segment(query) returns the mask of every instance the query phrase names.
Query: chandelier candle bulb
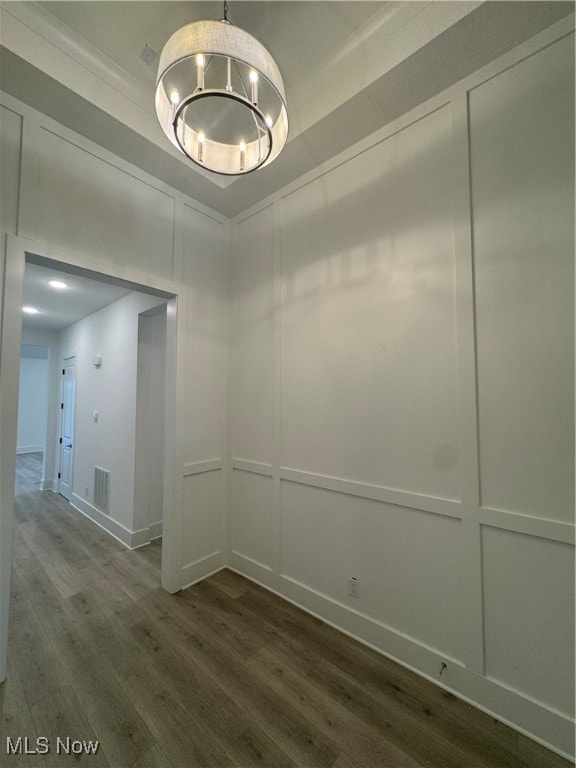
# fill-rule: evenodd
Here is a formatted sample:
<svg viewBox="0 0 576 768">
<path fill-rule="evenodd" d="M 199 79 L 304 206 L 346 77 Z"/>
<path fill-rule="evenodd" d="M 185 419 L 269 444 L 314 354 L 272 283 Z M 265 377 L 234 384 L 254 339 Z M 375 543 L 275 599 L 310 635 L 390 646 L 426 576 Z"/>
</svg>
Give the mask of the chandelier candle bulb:
<svg viewBox="0 0 576 768">
<path fill-rule="evenodd" d="M 205 58 L 203 54 L 196 54 L 197 76 L 197 87 L 199 90 L 203 90 L 205 86 L 204 76 L 205 74 Z"/>
<path fill-rule="evenodd" d="M 249 76 L 251 84 L 251 99 L 253 104 L 256 105 L 258 104 L 258 82 L 259 78 L 258 74 L 255 70 L 251 70 Z"/>
<path fill-rule="evenodd" d="M 203 147 L 205 139 L 205 135 L 203 131 L 199 131 L 198 136 L 198 159 L 201 163 L 203 160 Z"/>
<path fill-rule="evenodd" d="M 244 170 L 245 166 L 246 152 L 246 142 L 242 139 L 239 144 L 240 154 L 240 170 Z"/>
<path fill-rule="evenodd" d="M 227 59 L 227 78 L 226 91 L 231 92 L 232 92 L 233 88 L 232 89 L 231 74 L 231 60 L 229 56 Z"/>
</svg>

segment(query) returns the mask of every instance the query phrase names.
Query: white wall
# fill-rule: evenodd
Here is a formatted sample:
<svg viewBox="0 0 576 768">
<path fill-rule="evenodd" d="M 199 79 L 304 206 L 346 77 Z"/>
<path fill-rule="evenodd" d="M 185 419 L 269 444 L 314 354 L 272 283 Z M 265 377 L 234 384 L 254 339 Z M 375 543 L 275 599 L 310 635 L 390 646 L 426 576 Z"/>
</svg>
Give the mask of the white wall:
<svg viewBox="0 0 576 768">
<path fill-rule="evenodd" d="M 566 754 L 574 752 L 574 384 L 573 37 L 562 23 L 237 218 L 235 229 L 233 335 L 231 542 L 230 562 L 237 569 L 437 681 L 441 662 L 448 663 L 441 683 Z M 349 596 L 348 578 L 359 578 L 360 598 Z"/>
<path fill-rule="evenodd" d="M 137 381 L 135 427 L 134 517 L 133 524 L 135 530 L 148 529 L 153 537 L 160 536 L 163 513 L 164 447 L 166 348 L 166 306 L 139 315 L 138 328 Z"/>
<path fill-rule="evenodd" d="M 185 316 L 186 336 L 189 341 L 189 352 L 194 362 L 186 367 L 182 394 L 186 407 L 184 438 L 184 522 L 182 534 L 184 583 L 191 583 L 204 573 L 224 565 L 226 548 L 226 496 L 227 410 L 223 404 L 227 396 L 225 381 L 227 368 L 228 346 L 225 325 L 227 321 L 229 240 L 227 227 L 187 204 L 184 208 L 184 251 L 183 280 L 187 287 Z"/>
<path fill-rule="evenodd" d="M 41 483 L 41 489 L 52 489 L 57 487 L 54 483 L 57 471 L 55 462 L 57 458 L 56 445 L 60 414 L 60 385 L 58 353 L 58 333 L 37 329 L 23 328 L 22 333 L 22 343 L 44 347 L 48 348 L 49 372 L 49 378 L 47 398 L 47 417 L 44 424 L 45 432 L 44 441 L 45 445 L 43 463 L 43 475 Z"/>
<path fill-rule="evenodd" d="M 33 350 L 44 351 L 44 355 L 35 354 L 31 357 L 30 352 L 26 345 L 22 345 L 20 364 L 17 453 L 43 452 L 45 448 L 47 427 L 49 383 L 49 370 L 48 349 L 41 347 L 32 347 Z"/>
<path fill-rule="evenodd" d="M 94 501 L 94 470 L 97 466 L 110 472 L 109 518 L 131 534 L 136 533 L 134 514 L 134 484 L 139 314 L 164 302 L 159 298 L 133 292 L 62 331 L 59 338 L 59 361 L 74 355 L 76 383 L 75 396 L 73 478 L 71 502 L 106 526 L 109 524 L 95 508 L 87 509 Z M 92 364 L 96 354 L 103 358 L 99 369 Z M 124 534 L 112 526 L 112 531 L 124 540 Z M 92 416 L 95 411 L 99 414 L 96 422 Z M 126 543 L 134 544 L 131 537 Z"/>
</svg>

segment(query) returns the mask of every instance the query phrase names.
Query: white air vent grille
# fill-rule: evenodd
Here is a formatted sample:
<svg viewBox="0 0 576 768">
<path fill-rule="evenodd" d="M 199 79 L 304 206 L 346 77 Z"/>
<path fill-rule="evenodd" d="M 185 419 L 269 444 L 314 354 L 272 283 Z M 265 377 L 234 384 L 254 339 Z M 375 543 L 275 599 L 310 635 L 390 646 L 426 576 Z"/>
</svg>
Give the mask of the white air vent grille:
<svg viewBox="0 0 576 768">
<path fill-rule="evenodd" d="M 109 512 L 109 479 L 110 475 L 109 471 L 95 466 L 94 479 L 94 504 L 99 510 L 108 514 Z"/>
</svg>

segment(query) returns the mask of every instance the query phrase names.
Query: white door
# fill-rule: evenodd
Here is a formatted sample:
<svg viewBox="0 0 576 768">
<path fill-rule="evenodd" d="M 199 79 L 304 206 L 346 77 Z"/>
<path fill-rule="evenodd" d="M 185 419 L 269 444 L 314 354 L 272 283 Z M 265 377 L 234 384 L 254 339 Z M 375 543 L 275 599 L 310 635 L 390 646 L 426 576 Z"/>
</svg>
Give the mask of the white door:
<svg viewBox="0 0 576 768">
<path fill-rule="evenodd" d="M 58 492 L 70 501 L 72 491 L 72 481 L 74 434 L 75 373 L 75 356 L 64 359 L 62 370 L 61 403 L 60 455 L 58 479 Z"/>
</svg>

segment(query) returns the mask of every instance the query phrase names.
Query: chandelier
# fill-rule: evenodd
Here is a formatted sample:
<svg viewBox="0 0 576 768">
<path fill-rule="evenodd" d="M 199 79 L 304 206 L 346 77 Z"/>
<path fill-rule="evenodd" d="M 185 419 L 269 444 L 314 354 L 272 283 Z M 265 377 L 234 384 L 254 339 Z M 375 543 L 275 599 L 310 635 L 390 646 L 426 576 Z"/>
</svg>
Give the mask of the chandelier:
<svg viewBox="0 0 576 768">
<path fill-rule="evenodd" d="M 167 41 L 160 56 L 155 99 L 156 112 L 163 131 L 175 147 L 196 164 L 216 173 L 235 176 L 252 172 L 272 162 L 285 146 L 288 130 L 288 121 L 283 81 L 279 69 L 267 49 L 251 35 L 227 20 L 228 4 L 224 2 L 224 19 L 192 22 L 177 30 Z"/>
</svg>

